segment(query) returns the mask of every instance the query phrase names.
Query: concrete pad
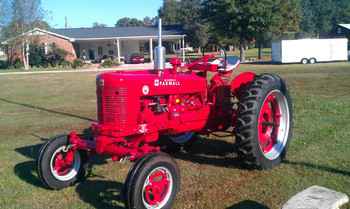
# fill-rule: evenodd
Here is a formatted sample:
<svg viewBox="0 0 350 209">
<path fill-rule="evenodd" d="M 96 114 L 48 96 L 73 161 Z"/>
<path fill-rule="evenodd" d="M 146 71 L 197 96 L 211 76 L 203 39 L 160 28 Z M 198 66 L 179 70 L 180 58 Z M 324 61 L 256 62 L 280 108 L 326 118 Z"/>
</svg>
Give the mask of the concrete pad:
<svg viewBox="0 0 350 209">
<path fill-rule="evenodd" d="M 313 186 L 299 193 L 291 198 L 282 208 L 283 209 L 338 209 L 343 205 L 350 201 L 349 200 L 348 196 L 345 194 L 328 189 L 323 187 L 317 186 Z"/>
</svg>

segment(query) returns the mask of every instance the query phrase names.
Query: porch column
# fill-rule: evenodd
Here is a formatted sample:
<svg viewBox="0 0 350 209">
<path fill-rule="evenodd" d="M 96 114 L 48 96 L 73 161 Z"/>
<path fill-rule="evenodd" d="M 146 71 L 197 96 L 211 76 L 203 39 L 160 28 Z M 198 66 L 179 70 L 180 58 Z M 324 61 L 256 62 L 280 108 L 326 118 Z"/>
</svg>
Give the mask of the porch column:
<svg viewBox="0 0 350 209">
<path fill-rule="evenodd" d="M 182 61 L 185 62 L 185 38 L 183 35 L 182 40 Z"/>
<path fill-rule="evenodd" d="M 150 61 L 152 64 L 153 60 L 153 41 L 152 37 L 149 41 L 149 46 L 150 50 L 149 48 L 150 52 Z"/>
<path fill-rule="evenodd" d="M 117 60 L 119 64 L 121 62 L 120 49 L 120 41 L 121 40 L 117 39 Z"/>
</svg>

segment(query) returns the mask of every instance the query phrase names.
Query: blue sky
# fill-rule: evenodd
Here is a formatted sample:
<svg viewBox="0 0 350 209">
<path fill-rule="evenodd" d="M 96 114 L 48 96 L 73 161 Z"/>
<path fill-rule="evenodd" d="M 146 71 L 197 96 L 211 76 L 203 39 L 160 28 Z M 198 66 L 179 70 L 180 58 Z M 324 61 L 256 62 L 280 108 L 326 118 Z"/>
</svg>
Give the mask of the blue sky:
<svg viewBox="0 0 350 209">
<path fill-rule="evenodd" d="M 65 16 L 68 18 L 68 26 L 73 27 L 91 27 L 93 22 L 105 23 L 109 26 L 113 26 L 120 17 L 133 17 L 141 19 L 146 16 L 152 17 L 156 16 L 159 8 L 162 4 L 162 0 L 42 0 L 42 5 L 44 9 L 48 11 L 47 20 L 50 23 L 51 27 L 58 28 L 64 28 Z"/>
</svg>

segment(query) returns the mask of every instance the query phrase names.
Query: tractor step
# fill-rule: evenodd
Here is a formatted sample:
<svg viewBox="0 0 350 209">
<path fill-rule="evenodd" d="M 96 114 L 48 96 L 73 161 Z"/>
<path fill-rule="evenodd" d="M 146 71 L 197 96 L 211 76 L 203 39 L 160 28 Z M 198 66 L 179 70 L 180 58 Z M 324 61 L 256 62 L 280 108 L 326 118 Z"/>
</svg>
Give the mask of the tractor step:
<svg viewBox="0 0 350 209">
<path fill-rule="evenodd" d="M 343 193 L 337 192 L 323 187 L 317 186 L 313 186 L 297 194 L 290 199 L 282 208 L 283 209 L 338 209 L 342 206 L 349 202 L 349 199 L 347 195 Z"/>
</svg>

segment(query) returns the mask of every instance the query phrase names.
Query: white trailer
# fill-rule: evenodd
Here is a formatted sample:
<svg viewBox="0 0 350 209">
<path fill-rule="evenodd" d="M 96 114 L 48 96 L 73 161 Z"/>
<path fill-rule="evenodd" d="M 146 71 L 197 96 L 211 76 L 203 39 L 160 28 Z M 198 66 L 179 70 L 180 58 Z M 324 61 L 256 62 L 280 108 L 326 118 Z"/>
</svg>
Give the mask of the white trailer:
<svg viewBox="0 0 350 209">
<path fill-rule="evenodd" d="M 335 39 L 311 39 L 289 40 L 283 40 L 272 43 L 272 62 L 277 63 L 292 63 L 313 64 L 317 62 L 348 61 L 348 39 L 342 38 L 337 38 Z"/>
</svg>

